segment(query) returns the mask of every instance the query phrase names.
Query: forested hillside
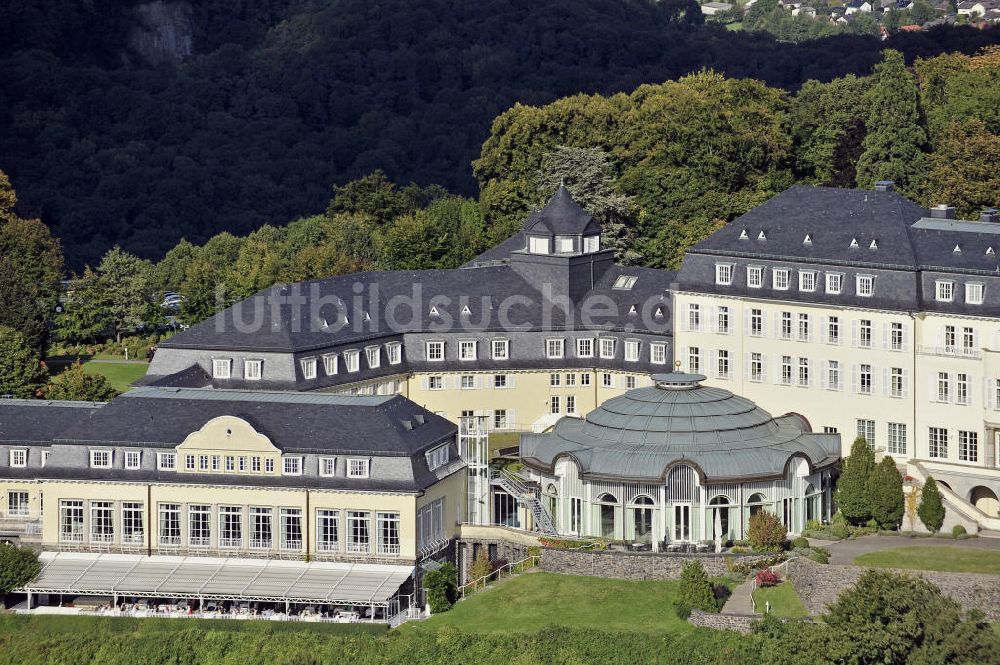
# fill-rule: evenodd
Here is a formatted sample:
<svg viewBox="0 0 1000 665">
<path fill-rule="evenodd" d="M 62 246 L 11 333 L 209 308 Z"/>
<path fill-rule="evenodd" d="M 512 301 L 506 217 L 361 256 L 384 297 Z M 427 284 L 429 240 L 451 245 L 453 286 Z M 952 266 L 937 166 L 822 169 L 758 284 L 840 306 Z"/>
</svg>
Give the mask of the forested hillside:
<svg viewBox="0 0 1000 665">
<path fill-rule="evenodd" d="M 443 0 L 304 0 L 165 2 L 190 30 L 194 53 L 179 64 L 150 64 L 129 46 L 135 38 L 137 1 L 0 3 L 0 165 L 17 187 L 21 216 L 42 218 L 61 239 L 71 268 L 94 263 L 115 243 L 141 256 L 158 259 L 183 236 L 199 244 L 223 229 L 242 236 L 266 224 L 279 224 L 324 209 L 332 187 L 381 168 L 397 183 L 437 184 L 463 196 L 476 193 L 470 162 L 478 156 L 493 119 L 517 102 L 537 105 L 580 92 L 610 94 L 710 67 L 733 78 L 751 77 L 793 91 L 809 79 L 826 80 L 849 73 L 869 74 L 885 43 L 904 52 L 909 60 L 946 51 L 972 52 L 995 39 L 992 31 L 949 29 L 894 37 L 887 42 L 846 35 L 797 45 L 777 42 L 765 34 L 731 33 L 718 26 L 701 25 L 701 13 L 687 0 L 488 0 L 472 3 Z"/>
</svg>

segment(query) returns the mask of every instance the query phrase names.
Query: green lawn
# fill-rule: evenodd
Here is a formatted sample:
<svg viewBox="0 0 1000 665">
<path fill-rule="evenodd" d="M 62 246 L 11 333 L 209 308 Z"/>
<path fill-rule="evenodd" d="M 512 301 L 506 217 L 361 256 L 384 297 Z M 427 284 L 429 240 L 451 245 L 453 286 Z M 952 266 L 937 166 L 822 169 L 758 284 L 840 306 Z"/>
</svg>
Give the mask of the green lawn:
<svg viewBox="0 0 1000 665">
<path fill-rule="evenodd" d="M 753 594 L 758 612 L 764 613 L 765 603 L 770 602 L 770 611 L 774 616 L 784 618 L 805 618 L 809 615 L 791 583 L 784 582 L 776 586 L 756 589 Z"/>
<path fill-rule="evenodd" d="M 143 377 L 148 367 L 148 363 L 116 363 L 90 362 L 84 361 L 83 367 L 86 374 L 101 374 L 108 378 L 114 387 L 121 392 L 127 391 L 133 382 Z M 67 367 L 71 361 L 66 363 L 54 362 L 49 359 L 48 363 L 52 374 L 57 374 Z"/>
<path fill-rule="evenodd" d="M 869 553 L 856 557 L 854 563 L 859 566 L 952 572 L 982 573 L 1000 575 L 1000 551 L 953 547 L 912 546 Z"/>
<path fill-rule="evenodd" d="M 515 577 L 457 603 L 451 610 L 421 622 L 406 625 L 405 630 L 435 631 L 445 626 L 452 626 L 468 631 L 485 633 L 506 632 L 533 633 L 550 626 L 636 632 L 678 633 L 694 629 L 687 622 L 677 617 L 673 604 L 679 581 L 627 581 L 537 572 Z"/>
</svg>

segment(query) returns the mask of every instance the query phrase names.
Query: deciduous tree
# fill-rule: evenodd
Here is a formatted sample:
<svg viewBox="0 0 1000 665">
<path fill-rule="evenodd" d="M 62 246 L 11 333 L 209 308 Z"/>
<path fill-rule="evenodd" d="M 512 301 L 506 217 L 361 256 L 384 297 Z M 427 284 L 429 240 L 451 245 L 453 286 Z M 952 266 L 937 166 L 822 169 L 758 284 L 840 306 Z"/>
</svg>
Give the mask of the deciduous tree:
<svg viewBox="0 0 1000 665">
<path fill-rule="evenodd" d="M 109 401 L 120 394 L 102 374 L 87 374 L 78 360 L 56 376 L 43 388 L 44 398 L 53 400 L 104 402 Z"/>
<path fill-rule="evenodd" d="M 10 395 L 17 398 L 34 398 L 39 388 L 44 384 L 47 374 L 38 355 L 27 343 L 24 337 L 20 332 L 9 327 L 0 325 L 0 395 Z"/>
</svg>

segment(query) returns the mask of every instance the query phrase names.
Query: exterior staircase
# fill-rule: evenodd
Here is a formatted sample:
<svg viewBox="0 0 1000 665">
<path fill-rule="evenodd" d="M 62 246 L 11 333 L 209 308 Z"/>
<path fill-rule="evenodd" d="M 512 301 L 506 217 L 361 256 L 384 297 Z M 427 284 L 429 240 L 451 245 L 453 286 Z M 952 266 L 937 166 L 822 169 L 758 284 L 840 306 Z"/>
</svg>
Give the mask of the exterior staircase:
<svg viewBox="0 0 1000 665">
<path fill-rule="evenodd" d="M 525 485 L 522 479 L 508 471 L 503 470 L 491 477 L 490 483 L 502 489 L 516 499 L 519 505 L 526 507 L 531 512 L 536 530 L 543 534 L 555 536 L 557 532 L 549 515 L 542 505 L 537 492 Z"/>
<path fill-rule="evenodd" d="M 977 525 L 979 529 L 979 535 L 986 537 L 995 537 L 1000 534 L 1000 518 L 987 515 L 943 485 L 937 485 L 946 509 L 952 510 L 963 520 Z M 928 472 L 918 461 L 911 461 L 908 466 L 909 474 L 922 483 L 925 482 Z"/>
</svg>

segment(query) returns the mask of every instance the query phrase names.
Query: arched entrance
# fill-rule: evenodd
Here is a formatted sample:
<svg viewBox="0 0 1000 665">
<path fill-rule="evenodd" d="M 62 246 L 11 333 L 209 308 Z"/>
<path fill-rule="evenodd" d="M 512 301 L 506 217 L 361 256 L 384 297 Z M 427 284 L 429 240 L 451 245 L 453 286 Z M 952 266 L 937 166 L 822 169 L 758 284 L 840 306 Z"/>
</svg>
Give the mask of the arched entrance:
<svg viewBox="0 0 1000 665">
<path fill-rule="evenodd" d="M 729 499 L 723 495 L 719 495 L 710 500 L 708 514 L 708 531 L 713 542 L 717 536 L 724 541 L 729 540 L 730 526 L 729 514 L 730 503 Z"/>
<path fill-rule="evenodd" d="M 694 537 L 695 530 L 692 519 L 693 512 L 692 507 L 698 503 L 698 495 L 697 478 L 693 468 L 687 465 L 682 464 L 671 469 L 667 477 L 666 488 L 668 501 L 671 506 L 671 524 L 670 539 L 675 542 L 690 542 Z"/>
<path fill-rule="evenodd" d="M 653 519 L 653 509 L 654 503 L 653 499 L 648 496 L 639 496 L 634 499 L 632 511 L 633 517 L 634 538 L 638 542 L 649 543 L 652 541 Z"/>
<path fill-rule="evenodd" d="M 766 500 L 763 494 L 759 493 L 754 493 L 749 498 L 747 502 L 749 509 L 749 515 L 752 516 L 764 510 L 766 505 Z"/>
<path fill-rule="evenodd" d="M 615 539 L 616 535 L 616 513 L 618 502 L 617 498 L 609 493 L 598 496 L 599 512 L 600 536 L 609 539 Z"/>
<path fill-rule="evenodd" d="M 1000 501 L 994 491 L 987 487 L 983 486 L 978 486 L 973 488 L 970 494 L 970 502 L 980 511 L 991 517 L 997 517 L 1000 513 Z"/>
<path fill-rule="evenodd" d="M 554 528 L 558 531 L 558 522 L 557 518 L 558 512 L 558 503 L 557 505 L 558 491 L 556 485 L 550 482 L 543 493 L 545 501 L 545 508 L 548 513 Z"/>
</svg>

